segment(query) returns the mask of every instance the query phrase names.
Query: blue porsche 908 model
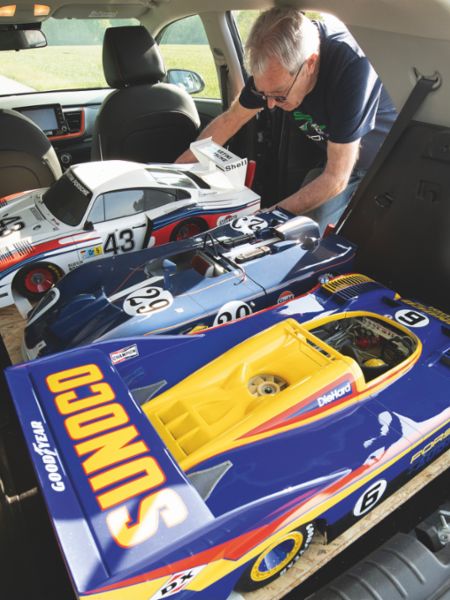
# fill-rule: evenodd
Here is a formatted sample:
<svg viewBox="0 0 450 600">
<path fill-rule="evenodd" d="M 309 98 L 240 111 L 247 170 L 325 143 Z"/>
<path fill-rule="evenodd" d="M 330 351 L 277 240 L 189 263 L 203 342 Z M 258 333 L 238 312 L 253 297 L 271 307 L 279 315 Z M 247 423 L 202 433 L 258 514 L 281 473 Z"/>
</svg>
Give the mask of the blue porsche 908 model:
<svg viewBox="0 0 450 600">
<path fill-rule="evenodd" d="M 184 333 L 231 321 L 293 297 L 312 288 L 324 273 L 339 273 L 351 270 L 355 246 L 336 234 L 320 240 L 317 223 L 305 217 L 293 217 L 281 209 L 256 215 L 236 218 L 229 223 L 194 238 L 132 253 L 99 260 L 71 272 L 53 287 L 30 314 L 24 337 L 23 354 L 28 359 L 98 340 L 166 332 Z"/>
<path fill-rule="evenodd" d="M 292 566 L 308 547 L 317 528 L 330 540 L 366 514 L 448 447 L 450 440 L 450 316 L 406 299 L 361 274 L 333 277 L 308 294 L 245 319 L 192 336 L 156 336 L 103 342 L 51 356 L 5 370 L 10 392 L 46 508 L 77 598 L 157 600 L 173 596 L 180 600 L 225 600 L 233 589 L 249 590 L 264 586 Z M 9 506 L 10 518 L 20 519 L 21 511 Z M 0 463 L 5 482 L 8 462 L 4 457 Z M 31 493 L 22 482 L 22 499 Z M 29 474 L 30 490 L 37 485 Z M 19 452 L 17 444 L 9 458 Z"/>
</svg>

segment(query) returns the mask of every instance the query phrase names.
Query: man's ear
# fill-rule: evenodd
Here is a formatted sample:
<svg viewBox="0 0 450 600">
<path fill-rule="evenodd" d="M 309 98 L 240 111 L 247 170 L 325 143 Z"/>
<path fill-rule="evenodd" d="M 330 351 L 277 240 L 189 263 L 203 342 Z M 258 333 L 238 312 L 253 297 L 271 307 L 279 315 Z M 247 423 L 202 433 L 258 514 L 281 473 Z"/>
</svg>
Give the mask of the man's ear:
<svg viewBox="0 0 450 600">
<path fill-rule="evenodd" d="M 313 73 L 315 69 L 318 64 L 319 56 L 320 55 L 316 52 L 312 54 L 306 59 L 306 65 L 309 73 Z"/>
</svg>

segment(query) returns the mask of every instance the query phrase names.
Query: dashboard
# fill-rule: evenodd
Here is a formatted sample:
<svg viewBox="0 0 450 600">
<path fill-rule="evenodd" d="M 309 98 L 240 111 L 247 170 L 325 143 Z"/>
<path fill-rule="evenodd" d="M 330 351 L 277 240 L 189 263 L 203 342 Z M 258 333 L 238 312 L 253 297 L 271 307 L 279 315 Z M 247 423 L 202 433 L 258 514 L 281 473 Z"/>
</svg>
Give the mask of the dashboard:
<svg viewBox="0 0 450 600">
<path fill-rule="evenodd" d="M 45 133 L 54 147 L 62 168 L 66 169 L 73 164 L 90 161 L 92 138 L 96 116 L 104 99 L 112 91 L 108 89 L 93 89 L 91 90 L 78 90 L 43 92 L 37 92 L 22 94 L 13 94 L 6 96 L 0 96 L 0 108 L 4 108 L 16 110 L 34 121 Z"/>
</svg>

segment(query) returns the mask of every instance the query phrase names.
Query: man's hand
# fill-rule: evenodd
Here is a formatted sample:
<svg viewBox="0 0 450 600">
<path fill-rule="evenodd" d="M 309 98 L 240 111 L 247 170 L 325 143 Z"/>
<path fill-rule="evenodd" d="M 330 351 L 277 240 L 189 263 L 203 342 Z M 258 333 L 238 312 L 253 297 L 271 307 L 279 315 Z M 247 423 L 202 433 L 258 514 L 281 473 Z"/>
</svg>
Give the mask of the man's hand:
<svg viewBox="0 0 450 600">
<path fill-rule="evenodd" d="M 213 141 L 223 146 L 238 130 L 262 109 L 248 109 L 243 107 L 239 102 L 237 97 L 230 106 L 229 109 L 217 117 L 206 126 L 197 139 L 204 139 L 212 136 Z M 198 162 L 192 153 L 189 149 L 179 156 L 175 162 L 177 164 L 194 162 Z"/>
<path fill-rule="evenodd" d="M 320 206 L 343 191 L 347 185 L 358 156 L 360 140 L 359 139 L 347 144 L 338 144 L 330 142 L 327 143 L 327 164 L 322 174 L 293 194 L 279 202 L 278 206 L 290 211 L 298 215 L 306 213 Z"/>
</svg>

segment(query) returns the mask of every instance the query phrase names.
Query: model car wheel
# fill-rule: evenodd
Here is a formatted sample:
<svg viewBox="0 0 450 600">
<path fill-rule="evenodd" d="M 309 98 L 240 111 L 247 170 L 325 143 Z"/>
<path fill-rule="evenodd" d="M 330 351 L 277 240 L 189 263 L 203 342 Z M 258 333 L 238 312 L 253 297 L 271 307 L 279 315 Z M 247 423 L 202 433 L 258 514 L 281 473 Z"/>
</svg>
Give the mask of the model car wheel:
<svg viewBox="0 0 450 600">
<path fill-rule="evenodd" d="M 263 587 L 276 579 L 282 575 L 293 566 L 309 546 L 313 537 L 315 528 L 313 524 L 310 523 L 286 534 L 269 545 L 246 569 L 242 574 L 235 588 L 240 591 L 251 591 Z"/>
<path fill-rule="evenodd" d="M 188 219 L 178 224 L 173 230 L 171 236 L 171 240 L 174 241 L 186 239 L 194 236 L 199 234 L 207 229 L 207 224 L 201 219 Z"/>
<path fill-rule="evenodd" d="M 18 293 L 31 300 L 35 300 L 41 297 L 60 279 L 63 274 L 61 270 L 54 265 L 47 263 L 37 263 L 21 270 L 17 275 L 13 284 Z"/>
</svg>

